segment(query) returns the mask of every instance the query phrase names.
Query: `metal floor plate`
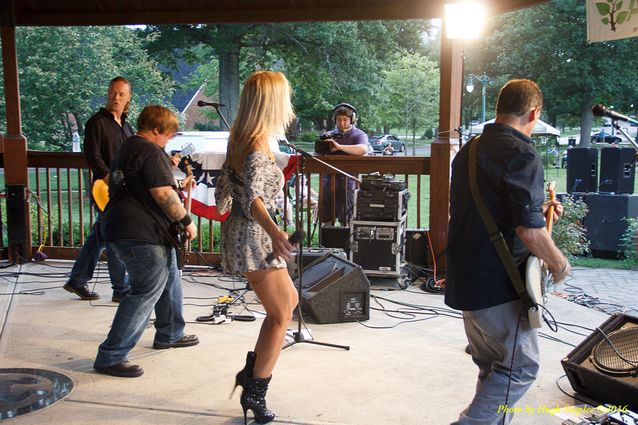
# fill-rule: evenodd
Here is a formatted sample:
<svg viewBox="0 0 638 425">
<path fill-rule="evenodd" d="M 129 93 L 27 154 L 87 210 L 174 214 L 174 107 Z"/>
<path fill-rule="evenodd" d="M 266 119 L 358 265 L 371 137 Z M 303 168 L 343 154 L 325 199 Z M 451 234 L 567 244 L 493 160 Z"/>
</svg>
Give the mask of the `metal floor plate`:
<svg viewBox="0 0 638 425">
<path fill-rule="evenodd" d="M 72 380 L 66 376 L 49 370 L 26 368 L 0 368 L 0 420 L 14 417 L 44 408 L 55 403 L 69 394 L 74 386 Z"/>
</svg>

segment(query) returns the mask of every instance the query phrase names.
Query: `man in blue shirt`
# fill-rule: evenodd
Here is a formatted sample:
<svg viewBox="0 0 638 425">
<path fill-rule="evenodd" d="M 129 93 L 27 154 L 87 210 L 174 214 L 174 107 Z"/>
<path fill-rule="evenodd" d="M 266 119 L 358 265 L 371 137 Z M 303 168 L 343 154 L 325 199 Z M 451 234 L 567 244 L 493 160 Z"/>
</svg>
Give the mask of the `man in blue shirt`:
<svg viewBox="0 0 638 425">
<path fill-rule="evenodd" d="M 471 193 L 469 181 L 469 146 L 477 142 L 477 179 L 479 192 L 505 240 L 517 266 L 523 266 L 530 252 L 545 261 L 555 282 L 560 282 L 570 273 L 571 268 L 566 258 L 555 245 L 545 226 L 544 181 L 542 160 L 530 143 L 530 135 L 540 115 L 542 104 L 542 95 L 537 85 L 530 80 L 511 80 L 499 92 L 495 124 L 486 125 L 481 136 L 472 140 L 458 152 L 452 164 L 448 244 L 446 252 L 447 264 L 445 303 L 449 306 L 463 311 L 463 320 L 473 360 L 480 370 L 474 399 L 461 414 L 456 424 L 509 424 L 513 415 L 503 412 L 509 407 L 514 406 L 536 379 L 539 366 L 538 330 L 531 328 L 526 312 L 488 235 Z M 554 201 L 556 219 L 562 212 L 562 206 Z"/>
<path fill-rule="evenodd" d="M 351 104 L 341 103 L 334 108 L 334 119 L 336 128 L 328 134 L 329 138 L 325 139 L 323 143 L 329 143 L 329 154 L 344 154 L 362 156 L 368 152 L 368 138 L 366 133 L 356 127 L 357 111 Z M 334 208 L 332 201 L 333 197 L 332 192 L 331 175 L 323 175 L 322 180 L 322 200 L 319 200 L 321 223 L 333 223 L 337 219 L 342 226 L 348 226 L 351 217 L 354 204 L 354 193 L 356 186 L 356 182 L 350 179 L 346 182 L 346 177 L 339 175 L 335 175 L 335 191 L 334 195 L 335 201 Z"/>
</svg>

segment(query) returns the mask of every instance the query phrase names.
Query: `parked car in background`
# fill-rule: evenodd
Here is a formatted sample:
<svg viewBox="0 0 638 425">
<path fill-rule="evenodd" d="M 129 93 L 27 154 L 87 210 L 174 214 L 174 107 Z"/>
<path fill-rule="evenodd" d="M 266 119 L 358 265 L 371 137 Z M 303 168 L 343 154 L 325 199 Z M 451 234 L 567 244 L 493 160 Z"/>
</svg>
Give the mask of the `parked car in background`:
<svg viewBox="0 0 638 425">
<path fill-rule="evenodd" d="M 377 135 L 373 136 L 369 139 L 369 143 L 372 148 L 374 152 L 387 154 L 391 150 L 387 148 L 391 146 L 392 152 L 405 152 L 405 143 L 396 136 L 387 134 L 385 135 Z"/>
<path fill-rule="evenodd" d="M 591 139 L 591 143 L 601 143 L 616 144 L 621 142 L 621 138 L 617 136 L 614 136 L 610 134 L 603 130 L 600 131 L 600 132 L 592 134 Z"/>
</svg>

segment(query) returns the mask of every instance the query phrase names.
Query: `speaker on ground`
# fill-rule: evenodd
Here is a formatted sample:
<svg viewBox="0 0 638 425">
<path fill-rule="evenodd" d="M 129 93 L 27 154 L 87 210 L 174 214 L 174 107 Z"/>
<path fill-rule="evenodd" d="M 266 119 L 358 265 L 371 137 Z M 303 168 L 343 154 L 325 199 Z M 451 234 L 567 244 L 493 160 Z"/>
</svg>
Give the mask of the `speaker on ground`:
<svg viewBox="0 0 638 425">
<path fill-rule="evenodd" d="M 406 229 L 405 248 L 405 259 L 408 264 L 418 266 L 425 267 L 428 265 L 429 251 L 428 229 Z"/>
<path fill-rule="evenodd" d="M 323 225 L 320 227 L 319 242 L 322 247 L 343 249 L 344 251 L 348 251 L 349 247 L 349 243 L 350 227 L 344 227 L 327 225 Z"/>
<path fill-rule="evenodd" d="M 638 367 L 638 318 L 619 314 L 610 317 L 564 358 L 561 362 L 572 388 L 577 392 L 600 402 L 620 406 L 626 406 L 633 411 L 638 411 Z"/>
<path fill-rule="evenodd" d="M 638 195 L 633 195 L 623 194 L 619 195 L 607 194 L 589 194 L 584 196 L 584 200 L 588 207 L 588 212 L 584 219 L 584 224 L 586 228 L 587 236 L 590 242 L 590 249 L 593 256 L 603 258 L 617 258 L 620 253 L 621 249 L 620 245 L 621 239 L 628 227 L 628 223 L 625 218 L 633 218 L 638 217 Z"/>
<path fill-rule="evenodd" d="M 330 252 L 309 265 L 303 272 L 301 276 L 302 290 L 302 305 L 303 311 L 309 314 L 318 323 L 334 323 L 369 320 L 370 284 L 361 267 Z M 298 287 L 300 279 L 296 279 L 294 284 Z"/>
</svg>

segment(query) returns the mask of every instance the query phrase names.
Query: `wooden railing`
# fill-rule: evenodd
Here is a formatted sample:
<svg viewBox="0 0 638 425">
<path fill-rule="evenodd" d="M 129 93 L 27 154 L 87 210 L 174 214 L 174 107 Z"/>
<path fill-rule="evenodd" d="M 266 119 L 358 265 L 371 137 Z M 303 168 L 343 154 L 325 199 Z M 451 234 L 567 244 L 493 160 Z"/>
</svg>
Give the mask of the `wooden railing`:
<svg viewBox="0 0 638 425">
<path fill-rule="evenodd" d="M 90 185 L 91 177 L 83 153 L 69 153 L 29 151 L 27 156 L 28 160 L 31 199 L 31 226 L 34 251 L 40 247 L 49 258 L 75 259 L 94 221 L 96 212 L 91 204 L 87 189 Z M 408 211 L 408 228 L 423 228 L 428 226 L 430 157 L 406 157 L 402 156 L 382 157 L 325 156 L 322 160 L 350 174 L 364 174 L 374 172 L 385 174 L 394 174 L 396 178 L 405 180 L 412 197 Z M 193 252 L 189 257 L 189 264 L 219 263 L 219 257 L 217 246 L 220 222 L 195 217 L 199 235 L 192 245 Z M 302 166 L 308 187 L 317 187 L 322 174 L 334 174 L 333 170 L 312 159 L 307 159 Z M 311 218 L 307 214 L 303 224 L 307 229 L 307 234 L 311 234 Z"/>
</svg>

